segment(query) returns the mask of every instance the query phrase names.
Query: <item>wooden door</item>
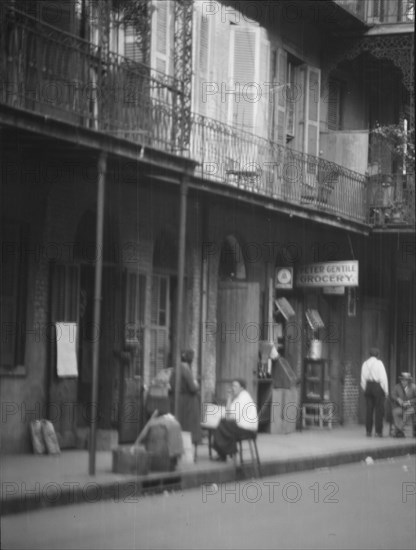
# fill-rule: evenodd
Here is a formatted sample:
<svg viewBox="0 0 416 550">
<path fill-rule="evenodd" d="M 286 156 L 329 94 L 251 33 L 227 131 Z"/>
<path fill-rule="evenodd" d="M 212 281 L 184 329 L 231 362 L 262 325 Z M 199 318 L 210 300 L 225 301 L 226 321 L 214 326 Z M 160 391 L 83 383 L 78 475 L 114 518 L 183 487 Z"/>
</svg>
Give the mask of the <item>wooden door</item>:
<svg viewBox="0 0 416 550">
<path fill-rule="evenodd" d="M 389 382 L 390 385 L 392 382 L 390 374 L 389 340 L 389 327 L 388 306 L 386 300 L 378 299 L 365 298 L 362 313 L 362 318 L 361 363 L 369 357 L 369 351 L 371 347 L 377 347 L 380 351 L 380 357 L 386 369 Z M 362 392 L 360 392 L 359 413 L 359 418 L 360 422 L 364 422 L 365 410 L 365 405 Z"/>
<path fill-rule="evenodd" d="M 78 378 L 74 376 L 66 377 L 58 377 L 57 368 L 57 346 L 59 338 L 69 338 L 71 342 L 73 337 L 66 332 L 70 322 L 79 324 L 79 303 L 78 299 L 79 289 L 79 265 L 69 264 L 52 263 L 50 267 L 51 287 L 50 312 L 50 327 L 52 332 L 49 336 L 50 351 L 49 360 L 48 399 L 48 417 L 53 423 L 59 438 L 61 449 L 74 447 L 76 443 L 76 431 L 77 415 L 76 411 L 78 398 Z M 55 330 L 55 323 L 62 323 L 62 331 Z M 74 340 L 76 346 L 79 341 L 79 334 Z"/>
<path fill-rule="evenodd" d="M 217 328 L 217 357 L 216 380 L 216 391 L 218 399 L 225 399 L 227 388 L 233 378 L 244 378 L 247 382 L 247 389 L 255 401 L 256 400 L 257 388 L 256 378 L 258 354 L 260 335 L 260 291 L 258 283 L 235 282 L 220 282 L 218 290 Z"/>
</svg>

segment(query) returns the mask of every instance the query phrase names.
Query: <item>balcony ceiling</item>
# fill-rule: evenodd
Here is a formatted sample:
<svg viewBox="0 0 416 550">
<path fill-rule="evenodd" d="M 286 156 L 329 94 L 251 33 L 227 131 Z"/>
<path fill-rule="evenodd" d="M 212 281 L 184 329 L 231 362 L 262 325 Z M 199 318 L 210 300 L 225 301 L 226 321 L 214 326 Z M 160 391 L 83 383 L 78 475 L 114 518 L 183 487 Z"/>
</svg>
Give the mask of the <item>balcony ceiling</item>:
<svg viewBox="0 0 416 550">
<path fill-rule="evenodd" d="M 369 28 L 368 24 L 358 17 L 332 0 L 278 0 L 266 0 L 255 2 L 248 0 L 222 0 L 222 4 L 232 7 L 241 12 L 248 18 L 258 21 L 262 26 L 267 27 L 276 22 L 275 14 L 286 13 L 300 14 L 305 20 L 324 28 L 334 34 L 351 32 L 356 33 L 363 33 Z M 258 4 L 259 8 L 255 10 L 253 4 Z"/>
</svg>

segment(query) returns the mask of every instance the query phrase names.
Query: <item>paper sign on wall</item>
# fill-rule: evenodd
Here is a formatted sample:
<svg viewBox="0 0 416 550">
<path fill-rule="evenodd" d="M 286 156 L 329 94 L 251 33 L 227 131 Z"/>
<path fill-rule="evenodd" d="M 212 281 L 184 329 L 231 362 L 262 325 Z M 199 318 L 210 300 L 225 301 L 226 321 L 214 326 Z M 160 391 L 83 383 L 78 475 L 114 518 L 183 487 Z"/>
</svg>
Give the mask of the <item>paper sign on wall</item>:
<svg viewBox="0 0 416 550">
<path fill-rule="evenodd" d="M 57 373 L 58 377 L 78 377 L 77 354 L 77 323 L 61 322 L 55 323 L 56 332 L 57 354 Z"/>
</svg>

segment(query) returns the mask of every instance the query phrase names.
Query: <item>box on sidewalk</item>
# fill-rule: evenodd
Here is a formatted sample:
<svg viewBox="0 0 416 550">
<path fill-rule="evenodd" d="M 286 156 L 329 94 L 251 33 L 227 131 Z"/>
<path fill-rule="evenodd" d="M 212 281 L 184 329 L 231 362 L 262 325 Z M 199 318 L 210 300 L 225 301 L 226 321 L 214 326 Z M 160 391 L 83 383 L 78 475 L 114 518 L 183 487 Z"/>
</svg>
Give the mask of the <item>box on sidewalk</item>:
<svg viewBox="0 0 416 550">
<path fill-rule="evenodd" d="M 96 432 L 96 451 L 106 451 L 111 450 L 118 445 L 119 442 L 117 430 L 98 429 Z M 76 439 L 76 447 L 79 449 L 88 449 L 89 447 L 90 427 L 77 428 Z"/>
<path fill-rule="evenodd" d="M 135 474 L 144 475 L 148 473 L 149 469 L 150 457 L 143 445 L 123 445 L 113 449 L 113 467 L 112 471 L 115 473 L 128 474 Z"/>
</svg>

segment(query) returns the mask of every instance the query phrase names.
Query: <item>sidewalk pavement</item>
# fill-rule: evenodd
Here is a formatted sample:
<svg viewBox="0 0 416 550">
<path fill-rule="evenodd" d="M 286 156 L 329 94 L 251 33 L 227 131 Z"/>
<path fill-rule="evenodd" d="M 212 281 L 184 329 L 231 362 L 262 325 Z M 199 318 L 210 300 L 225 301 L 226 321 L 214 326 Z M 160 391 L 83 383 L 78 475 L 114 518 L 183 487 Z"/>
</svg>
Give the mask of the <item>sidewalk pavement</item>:
<svg viewBox="0 0 416 550">
<path fill-rule="evenodd" d="M 53 506 L 78 503 L 96 502 L 102 500 L 128 501 L 145 494 L 173 490 L 183 490 L 188 488 L 252 478 L 255 470 L 249 462 L 250 454 L 244 444 L 244 466 L 236 469 L 233 461 L 229 460 L 225 463 L 209 460 L 207 443 L 203 443 L 198 449 L 198 459 L 196 463 L 181 459 L 174 472 L 151 472 L 146 475 L 125 475 L 112 472 L 112 451 L 99 451 L 96 455 L 96 476 L 90 476 L 88 472 L 89 456 L 87 450 L 65 450 L 59 455 L 1 455 L 1 515 L 23 513 L 31 510 L 44 509 Z M 416 438 L 397 439 L 386 436 L 382 438 L 369 438 L 365 436 L 365 427 L 354 425 L 328 429 L 311 428 L 285 435 L 258 434 L 257 442 L 261 463 L 261 477 L 319 468 L 325 468 L 347 463 L 363 461 L 370 456 L 373 460 L 416 453 Z"/>
</svg>

